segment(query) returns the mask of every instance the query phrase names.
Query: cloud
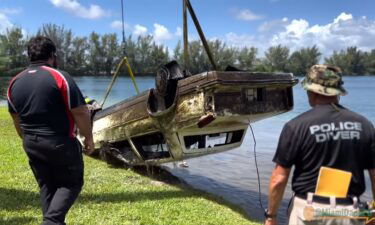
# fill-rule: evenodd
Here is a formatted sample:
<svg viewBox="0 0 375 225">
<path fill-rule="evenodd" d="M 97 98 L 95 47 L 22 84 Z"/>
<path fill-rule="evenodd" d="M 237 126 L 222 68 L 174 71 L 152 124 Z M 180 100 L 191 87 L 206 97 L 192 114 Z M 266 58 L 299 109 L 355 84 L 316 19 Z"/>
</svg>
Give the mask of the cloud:
<svg viewBox="0 0 375 225">
<path fill-rule="evenodd" d="M 136 36 L 142 36 L 147 35 L 148 28 L 147 30 L 147 28 L 143 26 L 138 24 L 133 27 L 135 28 L 132 28 L 129 24 L 125 22 L 124 26 L 125 28 L 125 30 L 132 30 L 132 34 L 134 34 Z M 115 29 L 122 30 L 122 21 L 118 20 L 114 20 L 110 25 L 111 28 Z"/>
<path fill-rule="evenodd" d="M 287 26 L 289 22 L 288 19 L 289 18 L 284 17 L 284 18 L 265 22 L 259 26 L 258 31 L 263 32 L 261 33 L 276 32 L 280 32 L 285 30 L 285 26 Z"/>
<path fill-rule="evenodd" d="M 0 13 L 8 15 L 18 14 L 22 12 L 22 8 L 1 8 L 0 11 Z"/>
<path fill-rule="evenodd" d="M 354 17 L 350 14 L 346 14 L 344 11 L 343 13 L 341 13 L 338 17 L 334 19 L 334 23 L 340 23 L 340 21 L 352 20 L 353 18 Z"/>
<path fill-rule="evenodd" d="M 246 21 L 251 21 L 263 19 L 264 17 L 260 15 L 255 14 L 255 13 L 248 9 L 244 9 L 238 10 L 239 9 L 236 9 L 232 10 L 232 12 L 235 16 L 236 19 Z"/>
<path fill-rule="evenodd" d="M 324 54 L 330 54 L 335 50 L 339 50 L 344 49 L 350 46 L 356 46 L 365 51 L 375 48 L 375 44 L 373 41 L 375 38 L 375 21 L 372 21 L 365 18 L 360 18 L 356 19 L 350 14 L 343 12 L 330 23 L 323 25 L 310 25 L 305 19 L 293 20 L 285 27 L 285 31 L 275 34 L 271 39 L 271 44 L 281 44 L 289 46 L 295 49 L 308 46 L 317 45 Z"/>
<path fill-rule="evenodd" d="M 6 33 L 7 30 L 10 29 L 14 28 L 15 26 L 11 21 L 11 20 L 8 15 L 12 15 L 17 14 L 22 12 L 22 8 L 0 8 L 0 34 L 2 34 Z M 21 28 L 21 30 L 23 37 L 26 37 L 28 34 L 28 32 L 24 29 Z"/>
<path fill-rule="evenodd" d="M 234 33 L 228 33 L 225 37 L 226 42 L 231 45 L 240 46 L 244 45 L 258 47 L 260 53 L 264 52 L 268 47 L 280 44 L 287 46 L 293 51 L 297 50 L 303 47 L 309 47 L 316 45 L 325 56 L 331 55 L 335 51 L 341 50 L 351 46 L 355 46 L 364 51 L 368 51 L 375 48 L 375 20 L 371 20 L 365 17 L 355 18 L 350 14 L 343 12 L 335 18 L 329 23 L 321 25 L 316 24 L 312 25 L 306 19 L 296 19 L 290 20 L 287 18 L 265 22 L 258 28 L 259 34 L 255 35 L 241 35 Z"/>
<path fill-rule="evenodd" d="M 114 29 L 122 30 L 122 21 L 118 20 L 115 20 L 111 22 L 110 27 Z M 130 28 L 130 25 L 129 24 L 125 22 L 124 25 L 124 26 L 126 30 Z"/>
<path fill-rule="evenodd" d="M 111 14 L 100 7 L 100 6 L 92 4 L 90 7 L 85 7 L 80 4 L 77 0 L 50 0 L 50 1 L 55 7 L 63 9 L 63 10 L 72 14 L 78 17 L 89 19 L 98 19 L 109 15 Z"/>
<path fill-rule="evenodd" d="M 242 48 L 247 47 L 256 47 L 258 50 L 259 56 L 261 56 L 262 57 L 264 52 L 266 51 L 269 46 L 264 43 L 268 40 L 266 40 L 266 37 L 262 35 L 260 36 L 253 35 L 243 34 L 240 35 L 232 32 L 225 34 L 225 42 L 231 46 L 236 47 Z"/>
<path fill-rule="evenodd" d="M 112 22 L 111 21 L 110 27 L 114 29 L 122 29 L 122 21 L 116 20 Z"/>
<path fill-rule="evenodd" d="M 235 46 L 242 47 L 250 46 L 254 46 L 257 40 L 255 35 L 239 35 L 235 33 L 231 32 L 229 33 L 227 33 L 225 37 L 226 41 Z"/>
<path fill-rule="evenodd" d="M 154 27 L 153 36 L 156 43 L 162 43 L 164 41 L 172 39 L 173 36 L 172 35 L 166 27 L 157 23 L 154 23 Z"/>
<path fill-rule="evenodd" d="M 148 29 L 145 27 L 141 25 L 138 24 L 134 26 L 134 29 L 133 34 L 137 36 L 143 36 L 147 34 Z"/>
<path fill-rule="evenodd" d="M 142 25 L 138 24 L 132 26 L 126 23 L 125 24 L 125 29 L 130 30 L 131 30 L 133 35 L 136 36 L 140 36 L 151 35 L 154 37 L 154 41 L 159 44 L 164 43 L 162 42 L 167 41 L 173 39 L 174 37 L 178 37 L 182 36 L 182 29 L 179 27 L 176 28 L 176 32 L 175 33 L 171 33 L 168 29 L 168 28 L 163 25 L 156 23 L 153 24 L 154 28 L 153 32 L 149 32 L 148 28 Z M 119 20 L 114 20 L 110 25 L 111 28 L 121 30 L 122 28 L 122 22 Z"/>
<path fill-rule="evenodd" d="M 8 29 L 14 26 L 9 19 L 5 14 L 0 12 L 0 34 L 3 34 Z"/>
<path fill-rule="evenodd" d="M 183 35 L 183 32 L 181 27 L 177 27 L 176 29 L 175 36 L 179 37 Z"/>
</svg>

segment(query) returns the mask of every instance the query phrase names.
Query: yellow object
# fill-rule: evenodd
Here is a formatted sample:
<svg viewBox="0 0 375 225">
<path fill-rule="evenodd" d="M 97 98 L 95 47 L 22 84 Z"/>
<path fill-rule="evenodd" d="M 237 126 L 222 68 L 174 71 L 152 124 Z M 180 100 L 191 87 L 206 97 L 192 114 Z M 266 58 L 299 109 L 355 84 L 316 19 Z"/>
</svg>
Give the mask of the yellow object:
<svg viewBox="0 0 375 225">
<path fill-rule="evenodd" d="M 111 82 L 105 94 L 103 101 L 101 105 L 103 107 L 104 104 L 111 90 L 114 83 L 117 78 L 121 67 L 125 64 L 128 70 L 130 76 L 132 80 L 134 86 L 136 90 L 137 94 L 139 94 L 139 90 L 136 82 L 135 77 L 133 73 L 130 65 L 126 56 L 120 61 L 120 62 L 117 67 Z"/>
<path fill-rule="evenodd" d="M 136 90 L 137 94 L 139 94 L 139 89 L 136 82 L 135 77 L 133 73 L 129 62 L 127 58 L 128 57 L 124 57 L 124 59 L 125 65 L 126 65 L 131 78 L 134 86 Z"/>
<path fill-rule="evenodd" d="M 352 175 L 352 173 L 346 171 L 325 167 L 321 167 L 318 179 L 316 188 L 315 193 L 317 195 L 328 197 L 332 196 L 335 197 L 343 198 L 347 197 L 347 195 Z"/>
<path fill-rule="evenodd" d="M 86 99 L 85 97 L 85 103 L 88 104 L 90 104 L 88 103 L 92 100 L 91 99 L 87 97 Z"/>
</svg>

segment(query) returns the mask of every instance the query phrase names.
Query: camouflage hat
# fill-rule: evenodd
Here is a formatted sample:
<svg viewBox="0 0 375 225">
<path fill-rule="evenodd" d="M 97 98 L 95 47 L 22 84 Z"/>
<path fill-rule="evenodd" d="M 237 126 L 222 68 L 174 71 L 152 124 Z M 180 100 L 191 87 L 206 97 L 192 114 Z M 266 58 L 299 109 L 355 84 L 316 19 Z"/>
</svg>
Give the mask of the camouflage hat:
<svg viewBox="0 0 375 225">
<path fill-rule="evenodd" d="M 342 77 L 340 68 L 334 66 L 324 65 L 313 65 L 309 70 L 305 78 L 302 82 L 302 87 L 306 90 L 314 92 L 322 95 L 329 96 L 346 95 L 347 91 L 343 87 L 344 82 L 342 81 Z"/>
</svg>

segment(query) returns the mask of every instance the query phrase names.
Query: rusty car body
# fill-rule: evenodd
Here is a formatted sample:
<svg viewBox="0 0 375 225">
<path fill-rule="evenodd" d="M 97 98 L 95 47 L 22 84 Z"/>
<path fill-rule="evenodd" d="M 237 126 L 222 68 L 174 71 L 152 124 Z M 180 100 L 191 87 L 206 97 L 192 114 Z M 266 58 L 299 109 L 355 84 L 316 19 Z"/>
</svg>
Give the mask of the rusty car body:
<svg viewBox="0 0 375 225">
<path fill-rule="evenodd" d="M 242 143 L 250 123 L 286 112 L 293 108 L 293 92 L 292 88 L 298 81 L 289 73 L 260 73 L 240 71 L 210 71 L 178 80 L 176 87 L 169 99 L 172 99 L 169 104 L 160 104 L 164 99 L 157 96 L 157 90 L 152 88 L 132 98 L 125 100 L 98 112 L 94 117 L 93 128 L 94 139 L 96 151 L 107 161 L 120 161 L 130 166 L 141 165 L 157 165 L 163 163 L 182 160 L 225 151 L 239 147 Z"/>
</svg>

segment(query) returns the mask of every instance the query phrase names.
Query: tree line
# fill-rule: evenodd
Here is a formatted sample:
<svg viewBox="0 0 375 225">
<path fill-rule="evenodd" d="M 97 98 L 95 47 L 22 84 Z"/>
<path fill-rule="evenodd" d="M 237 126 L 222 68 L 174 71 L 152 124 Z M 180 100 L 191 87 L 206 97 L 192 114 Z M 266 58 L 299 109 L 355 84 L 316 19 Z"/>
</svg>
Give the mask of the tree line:
<svg viewBox="0 0 375 225">
<path fill-rule="evenodd" d="M 45 24 L 37 31 L 36 35 L 43 35 L 51 38 L 56 45 L 59 68 L 68 72 L 73 75 L 95 76 L 100 75 L 110 76 L 121 59 L 126 54 L 134 71 L 138 75 L 153 75 L 159 66 L 164 64 L 174 59 L 184 66 L 184 56 L 181 42 L 171 51 L 163 45 L 155 43 L 152 36 L 126 37 L 124 42 L 118 38 L 117 33 L 101 34 L 93 32 L 86 37 L 75 36 L 71 30 L 55 24 Z M 332 55 L 321 60 L 322 54 L 317 46 L 310 46 L 291 52 L 290 48 L 281 45 L 269 47 L 262 58 L 258 56 L 258 49 L 254 47 L 239 48 L 226 45 L 223 41 L 213 40 L 208 43 L 219 70 L 223 70 L 229 65 L 244 70 L 263 72 L 290 72 L 298 76 L 306 74 L 306 69 L 322 61 L 327 64 L 339 66 L 345 75 L 375 75 L 375 49 L 368 51 L 361 51 L 355 46 L 339 51 L 334 51 Z M 12 76 L 19 71 L 25 68 L 28 64 L 26 48 L 28 41 L 31 37 L 23 35 L 21 28 L 16 27 L 7 30 L 4 34 L 0 34 L 0 76 Z M 200 41 L 196 40 L 189 43 L 189 72 L 195 74 L 212 69 L 205 51 Z"/>
</svg>

